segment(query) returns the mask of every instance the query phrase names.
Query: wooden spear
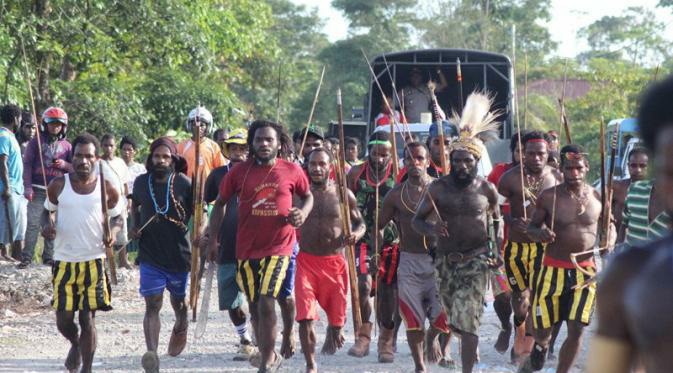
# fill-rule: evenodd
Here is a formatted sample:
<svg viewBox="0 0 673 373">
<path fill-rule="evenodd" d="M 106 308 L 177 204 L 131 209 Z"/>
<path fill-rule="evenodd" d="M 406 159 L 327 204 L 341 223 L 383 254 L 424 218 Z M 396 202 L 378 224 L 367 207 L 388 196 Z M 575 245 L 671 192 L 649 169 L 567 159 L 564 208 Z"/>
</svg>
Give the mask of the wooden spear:
<svg viewBox="0 0 673 373">
<path fill-rule="evenodd" d="M 391 140 L 393 151 L 392 150 L 393 168 L 393 176 L 396 180 L 399 173 L 399 161 L 397 153 L 396 142 L 396 137 L 394 134 L 393 126 L 399 127 L 395 118 L 394 111 L 388 101 L 385 94 L 375 73 L 363 49 L 361 47 L 361 51 L 368 66 L 370 72 L 379 90 L 383 100 L 386 107 L 392 114 L 392 119 L 393 125 L 391 125 Z"/>
<path fill-rule="evenodd" d="M 320 91 L 324 76 L 325 70 L 325 66 L 323 66 L 318 86 L 317 87 L 312 104 L 311 110 L 310 111 L 308 120 L 304 129 L 304 134 L 299 153 L 297 156 L 299 159 L 303 159 L 303 151 L 307 137 L 314 112 L 316 106 Z"/>
<path fill-rule="evenodd" d="M 109 218 L 107 202 L 107 193 L 104 173 L 103 170 L 103 160 L 99 160 L 99 172 L 101 196 L 101 204 L 103 219 L 103 242 L 110 271 L 111 283 L 114 285 L 118 285 L 115 258 L 111 242 L 112 240 L 109 222 Z M 121 194 L 119 198 L 122 198 Z"/>
<path fill-rule="evenodd" d="M 192 197 L 193 201 L 191 241 L 192 243 L 191 269 L 190 294 L 190 305 L 192 309 L 192 319 L 196 322 L 200 282 L 200 249 L 197 238 L 200 236 L 200 229 L 203 212 L 202 190 L 203 182 L 200 164 L 200 150 L 201 140 L 199 114 L 200 105 L 198 105 L 197 110 L 192 128 L 192 134 L 195 150 L 195 154 L 192 175 Z"/>
<path fill-rule="evenodd" d="M 337 155 L 338 161 L 336 168 L 337 184 L 339 195 L 342 215 L 343 233 L 343 237 L 349 237 L 352 232 L 352 228 L 350 216 L 350 210 L 347 186 L 345 172 L 345 142 L 341 90 L 337 89 L 337 115 L 339 130 L 339 150 Z M 348 263 L 351 297 L 351 304 L 355 337 L 357 338 L 362 321 L 360 307 L 359 292 L 355 261 L 355 250 L 352 244 L 346 247 L 346 258 Z"/>
<path fill-rule="evenodd" d="M 446 157 L 445 138 L 443 129 L 443 125 L 438 109 L 438 104 L 437 99 L 435 93 L 435 86 L 430 81 L 427 86 L 430 90 L 431 96 L 432 101 L 433 111 L 435 115 L 435 120 L 438 128 L 438 132 L 440 143 L 440 161 L 442 170 L 440 174 L 445 177 L 448 173 L 448 161 Z"/>
</svg>

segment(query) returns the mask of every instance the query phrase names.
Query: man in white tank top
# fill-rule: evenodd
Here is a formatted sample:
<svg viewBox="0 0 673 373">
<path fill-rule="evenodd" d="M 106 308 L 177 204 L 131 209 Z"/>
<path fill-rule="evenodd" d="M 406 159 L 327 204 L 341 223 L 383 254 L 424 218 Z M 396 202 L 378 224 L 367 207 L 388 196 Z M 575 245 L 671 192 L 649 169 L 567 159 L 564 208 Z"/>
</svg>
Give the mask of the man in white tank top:
<svg viewBox="0 0 673 373">
<path fill-rule="evenodd" d="M 53 179 L 48 186 L 44 212 L 41 219 L 43 237 L 54 241 L 53 290 L 52 306 L 56 312 L 57 328 L 72 345 L 65 361 L 65 367 L 71 372 L 76 372 L 82 364 L 81 372 L 86 373 L 91 372 L 96 343 L 95 310 L 107 311 L 111 309 L 109 284 L 105 270 L 105 246 L 103 240 L 103 219 L 100 183 L 96 170 L 96 163 L 100 146 L 95 136 L 85 133 L 76 138 L 73 143 L 73 164 L 74 172 Z M 106 180 L 107 202 L 113 231 L 121 226 L 121 210 L 118 206 L 119 192 Z M 78 311 L 80 333 L 74 321 L 74 313 Z M 50 213 L 56 213 L 56 223 L 51 222 Z"/>
</svg>

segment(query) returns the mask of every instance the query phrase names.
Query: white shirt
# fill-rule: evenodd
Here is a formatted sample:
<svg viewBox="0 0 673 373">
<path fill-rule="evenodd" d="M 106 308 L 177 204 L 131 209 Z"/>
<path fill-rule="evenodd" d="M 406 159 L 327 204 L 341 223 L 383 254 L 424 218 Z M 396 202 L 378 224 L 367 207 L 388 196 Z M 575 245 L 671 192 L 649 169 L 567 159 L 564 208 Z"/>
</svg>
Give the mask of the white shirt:
<svg viewBox="0 0 673 373">
<path fill-rule="evenodd" d="M 127 184 L 128 185 L 128 189 L 129 195 L 132 194 L 133 190 L 133 185 L 135 180 L 138 176 L 147 172 L 145 166 L 141 163 L 134 162 L 131 166 L 128 166 L 129 180 Z"/>
<path fill-rule="evenodd" d="M 124 186 L 128 185 L 130 178 L 129 170 L 125 162 L 120 157 L 114 157 L 110 161 L 101 159 L 101 163 L 103 164 L 103 171 L 106 181 L 110 182 L 114 188 L 119 192 L 119 199 L 124 216 L 126 216 L 127 199 Z"/>
</svg>

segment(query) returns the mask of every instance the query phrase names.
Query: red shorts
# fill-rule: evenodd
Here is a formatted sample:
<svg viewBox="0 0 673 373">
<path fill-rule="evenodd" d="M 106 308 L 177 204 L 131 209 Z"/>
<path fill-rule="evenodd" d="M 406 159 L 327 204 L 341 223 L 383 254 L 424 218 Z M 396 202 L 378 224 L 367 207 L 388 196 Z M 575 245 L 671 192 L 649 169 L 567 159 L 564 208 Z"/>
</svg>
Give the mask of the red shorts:
<svg viewBox="0 0 673 373">
<path fill-rule="evenodd" d="M 341 327 L 345 324 L 346 318 L 347 299 L 349 283 L 347 262 L 342 255 L 324 256 L 316 256 L 300 251 L 297 257 L 297 263 L 295 285 L 296 321 L 309 320 L 319 320 L 318 305 L 325 310 L 330 326 Z"/>
</svg>

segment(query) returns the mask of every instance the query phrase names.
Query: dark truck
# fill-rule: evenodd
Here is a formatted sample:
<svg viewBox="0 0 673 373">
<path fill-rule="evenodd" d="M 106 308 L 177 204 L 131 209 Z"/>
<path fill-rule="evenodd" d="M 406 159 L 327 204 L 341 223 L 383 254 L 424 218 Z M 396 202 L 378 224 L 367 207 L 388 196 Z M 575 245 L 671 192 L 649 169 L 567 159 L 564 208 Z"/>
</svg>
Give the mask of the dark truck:
<svg viewBox="0 0 673 373">
<path fill-rule="evenodd" d="M 510 161 L 508 143 L 514 128 L 513 82 L 511 78 L 513 74 L 511 61 L 505 55 L 489 52 L 459 49 L 427 49 L 390 53 L 375 57 L 370 63 L 385 94 L 393 97 L 395 108 L 400 111 L 397 95 L 393 93 L 392 78 L 398 91 L 410 84 L 409 76 L 412 69 L 416 68 L 421 70 L 425 82 L 431 79 L 438 83 L 440 82 L 437 70 L 441 70 L 448 83 L 447 87 L 442 91 L 437 93 L 438 104 L 449 117 L 453 111 L 462 111 L 461 88 L 457 80 L 457 58 L 461 60 L 462 81 L 462 99 L 465 100 L 469 94 L 475 91 L 485 91 L 494 96 L 494 110 L 500 110 L 502 114 L 499 119 L 502 123 L 498 140 L 486 144 L 492 163 Z M 364 109 L 360 117 L 355 116 L 344 127 L 346 135 L 358 137 L 362 143 L 366 145 L 366 139 L 375 129 L 374 120 L 379 113 L 383 101 L 379 89 L 370 74 L 369 87 Z M 429 122 L 424 125 L 414 126 L 417 130 L 420 140 L 426 138 Z M 404 143 L 398 133 L 397 140 L 398 152 L 401 156 Z M 337 134 L 336 122 L 331 122 L 329 132 L 333 135 Z M 428 112 L 433 111 L 429 107 Z"/>
</svg>

